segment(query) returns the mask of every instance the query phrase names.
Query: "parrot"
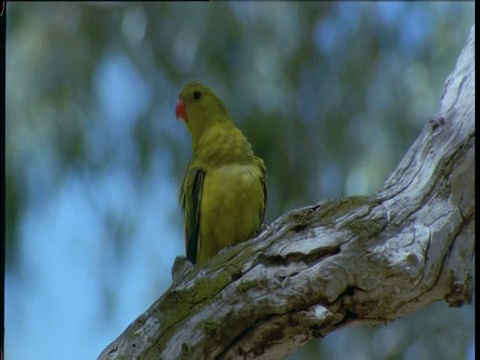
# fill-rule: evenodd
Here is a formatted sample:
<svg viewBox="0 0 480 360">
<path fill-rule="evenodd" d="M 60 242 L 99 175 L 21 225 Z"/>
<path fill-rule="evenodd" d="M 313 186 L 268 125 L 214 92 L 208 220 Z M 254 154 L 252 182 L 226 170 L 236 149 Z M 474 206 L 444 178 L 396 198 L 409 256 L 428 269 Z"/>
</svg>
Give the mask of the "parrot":
<svg viewBox="0 0 480 360">
<path fill-rule="evenodd" d="M 259 232 L 264 220 L 267 199 L 266 168 L 264 161 L 253 153 L 252 147 L 241 131 L 234 124 L 226 108 L 218 96 L 207 86 L 195 80 L 190 80 L 185 83 L 181 89 L 175 106 L 176 120 L 182 119 L 192 139 L 192 158 L 185 170 L 180 190 L 180 203 L 182 208 L 185 233 L 186 258 L 193 264 L 202 264 L 217 254 L 222 248 L 248 240 Z"/>
</svg>

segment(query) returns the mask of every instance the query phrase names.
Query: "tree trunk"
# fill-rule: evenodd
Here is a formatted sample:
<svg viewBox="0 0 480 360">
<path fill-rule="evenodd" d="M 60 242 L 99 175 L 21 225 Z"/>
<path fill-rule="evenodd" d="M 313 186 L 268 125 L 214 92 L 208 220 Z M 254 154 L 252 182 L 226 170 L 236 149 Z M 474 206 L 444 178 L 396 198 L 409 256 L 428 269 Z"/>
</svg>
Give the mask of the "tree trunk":
<svg viewBox="0 0 480 360">
<path fill-rule="evenodd" d="M 254 239 L 224 250 L 206 265 L 193 267 L 184 260 L 176 260 L 174 282 L 170 289 L 103 351 L 99 359 L 231 359 L 258 358 L 279 359 L 310 340 L 347 326 L 384 323 L 397 319 L 435 301 L 445 299 L 452 307 L 471 302 L 472 289 L 471 264 L 474 252 L 475 224 L 475 200 L 474 177 L 475 148 L 474 105 L 475 89 L 475 40 L 474 26 L 453 72 L 447 80 L 439 114 L 428 123 L 397 168 L 380 190 L 371 196 L 322 201 L 316 205 L 292 211 L 282 216 Z"/>
</svg>

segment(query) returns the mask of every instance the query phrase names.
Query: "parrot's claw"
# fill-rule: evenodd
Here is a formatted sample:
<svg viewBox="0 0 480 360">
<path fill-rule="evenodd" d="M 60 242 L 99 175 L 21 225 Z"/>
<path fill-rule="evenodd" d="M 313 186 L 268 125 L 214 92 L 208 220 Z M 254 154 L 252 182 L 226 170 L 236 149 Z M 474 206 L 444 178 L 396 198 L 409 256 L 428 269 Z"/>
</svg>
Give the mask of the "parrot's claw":
<svg viewBox="0 0 480 360">
<path fill-rule="evenodd" d="M 260 233 L 264 231 L 268 230 L 272 227 L 271 226 L 269 223 L 265 222 L 261 225 L 259 232 Z"/>
<path fill-rule="evenodd" d="M 189 271 L 193 268 L 193 264 L 184 256 L 177 256 L 174 262 L 172 269 L 172 275 L 173 283 L 176 284 L 182 280 Z"/>
</svg>

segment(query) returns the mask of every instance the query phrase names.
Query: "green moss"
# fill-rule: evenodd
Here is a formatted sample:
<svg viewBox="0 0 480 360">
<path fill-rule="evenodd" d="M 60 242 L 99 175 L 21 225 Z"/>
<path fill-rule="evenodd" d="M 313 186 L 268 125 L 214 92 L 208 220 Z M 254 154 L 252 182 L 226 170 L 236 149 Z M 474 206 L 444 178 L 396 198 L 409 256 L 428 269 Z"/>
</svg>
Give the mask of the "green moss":
<svg viewBox="0 0 480 360">
<path fill-rule="evenodd" d="M 214 337 L 217 335 L 218 331 L 218 325 L 216 321 L 212 319 L 208 319 L 199 323 L 199 326 L 203 328 L 208 335 Z"/>
<path fill-rule="evenodd" d="M 181 348 L 182 348 L 182 352 L 186 354 L 190 353 L 191 351 L 189 344 L 185 343 L 182 343 Z"/>
<path fill-rule="evenodd" d="M 383 230 L 386 225 L 378 221 L 362 219 L 357 219 L 345 225 L 347 226 L 345 227 L 355 235 L 367 238 L 374 236 Z"/>
<path fill-rule="evenodd" d="M 340 217 L 354 209 L 364 205 L 372 203 L 369 197 L 361 196 L 353 196 L 342 199 L 329 200 L 324 202 L 317 205 L 316 217 L 320 219 L 322 225 L 327 225 L 333 222 Z"/>
</svg>

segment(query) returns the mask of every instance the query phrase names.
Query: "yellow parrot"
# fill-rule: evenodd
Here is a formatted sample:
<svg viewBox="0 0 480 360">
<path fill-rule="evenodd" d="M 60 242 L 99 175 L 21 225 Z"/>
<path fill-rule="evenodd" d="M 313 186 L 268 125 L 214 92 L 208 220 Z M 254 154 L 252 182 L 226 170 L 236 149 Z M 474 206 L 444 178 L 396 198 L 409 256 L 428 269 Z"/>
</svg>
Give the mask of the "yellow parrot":
<svg viewBox="0 0 480 360">
<path fill-rule="evenodd" d="M 254 155 L 251 146 L 246 138 L 234 124 L 222 102 L 214 92 L 206 86 L 196 81 L 188 81 L 181 89 L 176 106 L 176 118 L 182 118 L 191 136 L 193 156 L 185 171 L 180 193 L 180 200 L 184 216 L 186 255 L 191 263 L 203 263 L 215 255 L 224 247 L 247 240 L 258 232 L 263 222 L 267 198 L 266 179 L 266 168 L 262 159 Z"/>
</svg>

